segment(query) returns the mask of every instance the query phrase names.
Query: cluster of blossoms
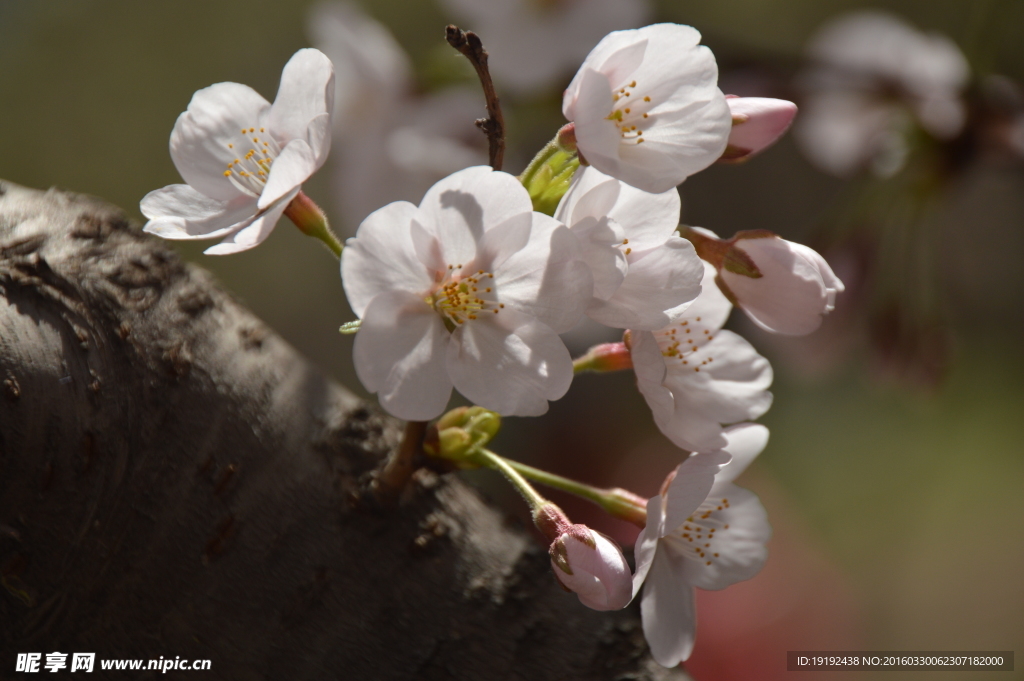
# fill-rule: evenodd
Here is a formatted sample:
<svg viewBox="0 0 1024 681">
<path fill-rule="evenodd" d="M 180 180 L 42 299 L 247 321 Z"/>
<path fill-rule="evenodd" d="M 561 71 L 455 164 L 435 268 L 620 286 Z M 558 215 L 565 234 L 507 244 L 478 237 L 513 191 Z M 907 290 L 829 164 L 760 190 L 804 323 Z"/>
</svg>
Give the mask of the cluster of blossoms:
<svg viewBox="0 0 1024 681">
<path fill-rule="evenodd" d="M 412 422 L 441 418 L 430 431 L 424 450 L 465 467 L 486 465 L 504 472 L 530 503 L 537 526 L 550 541 L 553 573 L 589 607 L 606 610 L 625 607 L 641 590 L 644 632 L 657 662 L 674 667 L 691 654 L 695 629 L 693 588 L 719 589 L 754 575 L 764 563 L 770 529 L 758 498 L 731 483 L 767 444 L 767 429 L 752 422 L 770 407 L 771 367 L 744 338 L 723 328 L 734 305 L 767 331 L 803 335 L 815 329 L 844 287 L 818 253 L 762 230 L 741 232 L 726 241 L 701 228 L 680 227 L 679 183 L 714 163 L 743 160 L 765 149 L 786 130 L 796 110 L 788 101 L 728 97 L 718 89 L 716 60 L 692 27 L 660 24 L 609 34 L 593 49 L 564 93 L 563 111 L 569 122 L 520 178 L 482 165 L 460 170 L 434 184 L 417 204 L 395 201 L 370 214 L 343 248 L 330 237 L 323 217 L 301 191 L 301 183 L 325 161 L 334 109 L 332 63 L 317 50 L 301 50 L 287 65 L 273 106 L 246 86 L 226 82 L 198 92 L 171 133 L 171 156 L 187 183 L 153 192 L 142 201 L 148 231 L 169 238 L 225 238 L 210 254 L 234 252 L 260 244 L 283 213 L 309 234 L 325 240 L 340 257 L 344 290 L 359 321 L 354 350 L 356 374 L 388 412 Z M 567 392 L 575 372 L 631 368 L 661 432 L 688 453 L 651 500 L 620 490 L 598 490 L 509 461 L 484 448 L 502 416 L 537 416 Z M 525 480 L 529 478 L 583 495 L 642 527 L 633 574 L 615 542 L 569 519 Z M 625 332 L 623 342 L 598 346 L 575 362 L 559 336 L 585 317 Z M 444 414 L 453 388 L 477 406 Z"/>
</svg>

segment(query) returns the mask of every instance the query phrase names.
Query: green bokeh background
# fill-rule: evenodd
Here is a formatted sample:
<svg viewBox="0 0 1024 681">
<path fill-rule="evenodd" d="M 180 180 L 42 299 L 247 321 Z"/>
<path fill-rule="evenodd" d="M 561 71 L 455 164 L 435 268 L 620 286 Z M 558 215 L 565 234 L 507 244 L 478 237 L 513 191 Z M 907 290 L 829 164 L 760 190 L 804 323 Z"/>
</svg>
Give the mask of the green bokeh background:
<svg viewBox="0 0 1024 681">
<path fill-rule="evenodd" d="M 801 371 L 801 345 L 769 338 L 738 319 L 736 327 L 774 361 L 776 403 L 763 420 L 773 431 L 770 447 L 747 475 L 747 485 L 790 510 L 783 514 L 767 507 L 777 529 L 827 561 L 853 605 L 834 617 L 850 619 L 856 636 L 837 636 L 833 649 L 908 650 L 1024 650 L 1024 186 L 1020 166 L 973 169 L 952 186 L 932 224 L 941 245 L 934 292 L 952 329 L 953 347 L 947 381 L 933 392 L 885 380 L 868 370 L 867 350 L 857 337 L 842 360 L 823 372 Z M 150 190 L 181 181 L 166 150 L 169 130 L 195 90 L 218 81 L 245 82 L 272 99 L 282 66 L 296 49 L 307 46 L 305 10 L 313 3 L 276 1 L 0 0 L 0 177 L 35 188 L 54 186 L 104 197 L 142 221 L 137 202 Z M 660 3 L 659 18 L 698 26 L 728 75 L 730 65 L 765 61 L 791 72 L 808 37 L 819 23 L 850 8 L 889 8 L 920 27 L 944 32 L 962 46 L 976 71 L 1024 79 L 1024 2 L 911 0 L 872 3 L 830 0 L 673 0 Z M 499 442 L 504 453 L 603 484 L 636 484 L 638 492 L 653 493 L 673 454 L 644 456 L 643 447 L 659 438 L 629 376 L 585 376 L 545 419 L 511 419 Z M 283 221 L 266 244 L 250 252 L 223 258 L 201 256 L 204 245 L 180 244 L 180 253 L 214 272 L 222 283 L 307 356 L 361 395 L 351 364 L 351 338 L 338 336 L 337 326 L 350 319 L 334 260 Z M 685 220 L 725 233 L 763 227 L 796 240 L 815 233 L 846 184 L 813 171 L 787 138 L 774 149 L 743 167 L 713 167 L 682 185 Z M 390 27 L 415 60 L 426 83 L 435 78 L 466 78 L 443 44 L 443 26 L 454 19 L 429 0 L 366 0 L 365 8 Z M 558 121 L 557 93 L 510 108 L 510 144 L 523 155 L 550 135 Z M 305 189 L 321 205 L 331 207 L 329 165 Z M 512 506 L 516 499 L 480 474 L 491 494 Z M 943 678 L 991 678 L 983 673 L 946 673 Z M 903 678 L 903 674 L 871 673 L 870 679 Z M 1018 671 L 997 678 L 1024 678 Z"/>
</svg>

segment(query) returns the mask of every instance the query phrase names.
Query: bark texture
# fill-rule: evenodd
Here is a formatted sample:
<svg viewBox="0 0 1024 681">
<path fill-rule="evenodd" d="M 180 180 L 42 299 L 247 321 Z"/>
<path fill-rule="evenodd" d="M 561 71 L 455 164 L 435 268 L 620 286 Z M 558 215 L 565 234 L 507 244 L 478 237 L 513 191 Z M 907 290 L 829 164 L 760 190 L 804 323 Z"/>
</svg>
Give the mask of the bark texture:
<svg viewBox="0 0 1024 681">
<path fill-rule="evenodd" d="M 399 427 L 323 376 L 198 269 L 183 263 L 162 244 L 143 235 L 119 210 L 95 199 L 53 190 L 42 192 L 0 182 L 0 584 L 0 678 L 13 677 L 18 652 L 95 652 L 98 658 L 211 659 L 209 672 L 177 672 L 179 678 L 258 679 L 682 679 L 682 674 L 653 664 L 646 651 L 635 607 L 615 614 L 590 612 L 555 584 L 545 551 L 455 477 L 420 471 L 396 509 L 378 508 L 364 494 L 367 476 L 398 441 Z M 127 678 L 126 672 L 102 672 L 97 662 L 96 677 Z M 145 671 L 130 678 L 157 678 Z"/>
</svg>

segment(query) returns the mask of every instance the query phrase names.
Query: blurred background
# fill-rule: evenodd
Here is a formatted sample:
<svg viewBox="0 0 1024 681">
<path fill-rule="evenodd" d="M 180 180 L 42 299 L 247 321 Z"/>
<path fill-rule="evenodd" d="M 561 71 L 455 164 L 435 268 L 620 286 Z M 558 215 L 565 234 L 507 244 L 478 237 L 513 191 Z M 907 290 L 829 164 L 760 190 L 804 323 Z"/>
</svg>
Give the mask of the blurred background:
<svg viewBox="0 0 1024 681">
<path fill-rule="evenodd" d="M 478 32 L 488 47 L 510 134 L 505 169 L 516 174 L 562 123 L 559 95 L 590 48 L 608 31 L 667 20 L 696 26 L 717 57 L 727 94 L 789 98 L 802 107 L 793 130 L 780 143 L 742 166 L 715 165 L 682 184 L 683 221 L 728 236 L 741 229 L 767 229 L 822 251 L 848 288 L 820 330 L 806 338 L 770 337 L 736 314 L 730 324 L 773 362 L 775 404 L 762 420 L 773 433 L 767 450 L 739 481 L 761 495 L 774 528 L 768 565 L 757 578 L 722 591 L 700 593 L 698 643 L 688 669 L 699 681 L 785 677 L 786 650 L 1024 650 L 1024 164 L 1024 4 L 1016 0 L 720 0 L 714 3 L 678 0 L 367 0 L 360 5 L 271 1 L 0 0 L 0 177 L 33 188 L 57 187 L 104 197 L 143 222 L 137 206 L 146 192 L 181 181 L 166 150 L 170 130 L 195 90 L 220 81 L 245 82 L 272 101 L 283 64 L 297 49 L 315 44 L 333 57 L 338 71 L 337 127 L 331 159 L 304 190 L 328 211 L 337 232 L 350 236 L 363 216 L 392 199 L 418 200 L 430 183 L 461 167 L 487 161 L 484 140 L 472 121 L 485 113 L 477 81 L 465 61 L 443 41 L 449 21 Z M 509 419 L 494 448 L 506 455 L 599 485 L 626 487 L 649 496 L 684 455 L 658 433 L 629 373 L 581 376 L 545 418 Z M 203 256 L 207 243 L 174 244 L 183 256 L 213 271 L 223 284 L 303 353 L 355 392 L 365 395 L 351 365 L 352 338 L 337 332 L 350 319 L 334 259 L 284 221 L 262 247 L 231 257 Z M 553 495 L 573 517 L 631 543 L 630 527 L 605 520 L 581 504 Z M 489 474 L 469 476 L 513 515 L 523 513 L 515 496 Z M 576 354 L 617 334 L 581 327 L 568 338 Z M 874 672 L 875 681 L 906 675 Z M 960 671 L 955 678 L 990 678 Z M 850 672 L 816 677 L 857 678 Z"/>
</svg>

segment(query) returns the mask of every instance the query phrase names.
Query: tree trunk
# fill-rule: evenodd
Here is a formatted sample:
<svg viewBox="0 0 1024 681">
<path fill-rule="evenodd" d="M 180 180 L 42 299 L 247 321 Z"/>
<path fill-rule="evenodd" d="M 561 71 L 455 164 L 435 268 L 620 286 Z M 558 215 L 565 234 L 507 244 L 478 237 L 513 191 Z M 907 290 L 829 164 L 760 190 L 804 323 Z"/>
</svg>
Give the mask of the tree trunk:
<svg viewBox="0 0 1024 681">
<path fill-rule="evenodd" d="M 101 659 L 210 659 L 212 670 L 188 678 L 261 679 L 656 679 L 684 677 L 654 664 L 646 651 L 635 606 L 615 614 L 589 611 L 556 585 L 545 550 L 454 476 L 419 471 L 396 508 L 375 506 L 364 493 L 368 476 L 396 444 L 401 429 L 321 374 L 213 282 L 211 276 L 140 232 L 119 210 L 95 199 L 53 190 L 42 192 L 0 182 L 0 579 L 0 678 L 13 676 L 18 653 L 96 652 L 95 675 L 128 679 L 124 672 L 104 672 Z"/>
</svg>

